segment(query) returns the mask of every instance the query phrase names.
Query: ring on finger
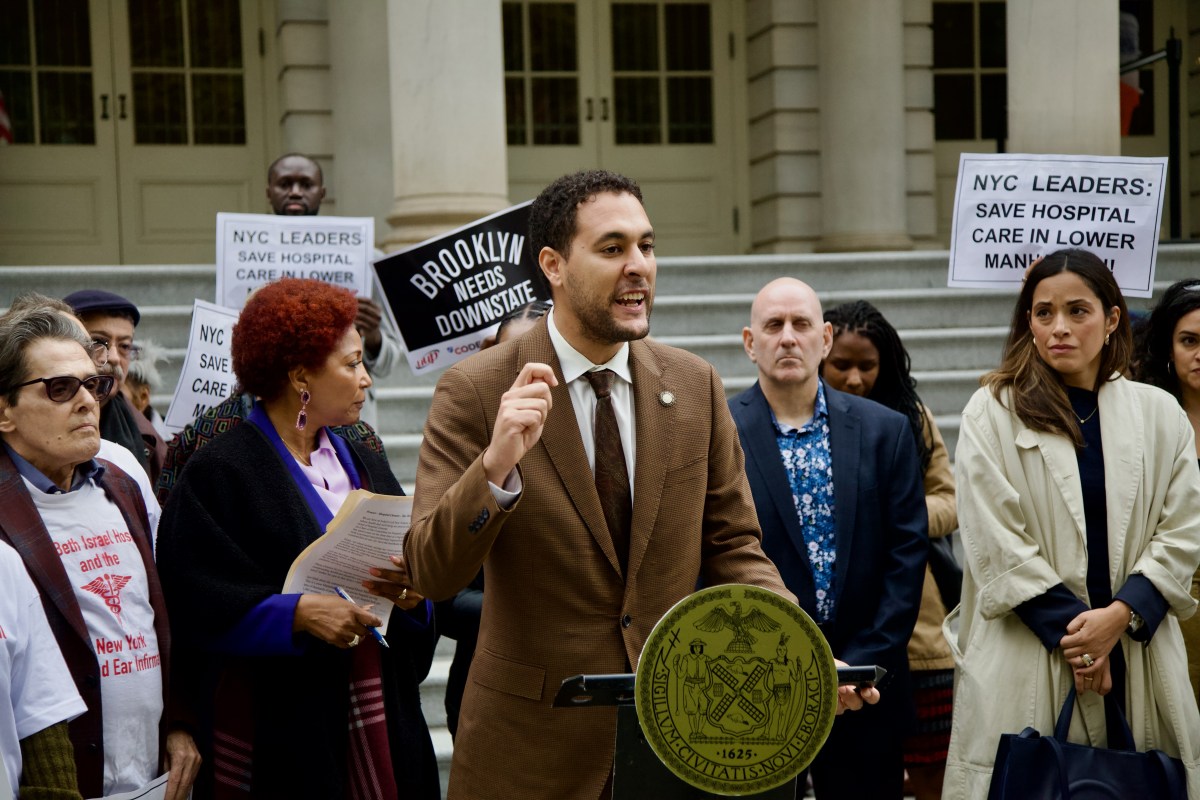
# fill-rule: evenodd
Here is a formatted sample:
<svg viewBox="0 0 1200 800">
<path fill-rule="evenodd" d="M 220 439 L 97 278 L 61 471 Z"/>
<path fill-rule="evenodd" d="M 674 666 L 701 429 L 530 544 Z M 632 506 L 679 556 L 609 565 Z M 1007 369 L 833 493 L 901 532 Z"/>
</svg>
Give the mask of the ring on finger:
<svg viewBox="0 0 1200 800">
<path fill-rule="evenodd" d="M 1089 654 L 1085 653 L 1081 657 L 1081 661 L 1085 667 L 1091 667 L 1095 663 L 1095 659 Z"/>
<path fill-rule="evenodd" d="M 1093 683 L 1093 677 L 1089 676 L 1084 676 L 1084 681 L 1089 684 Z"/>
<path fill-rule="evenodd" d="M 348 643 L 348 647 L 353 648 L 359 644 L 361 640 L 360 636 L 356 634 Z"/>
<path fill-rule="evenodd" d="M 408 589 L 406 586 L 402 591 L 399 596 L 399 600 L 403 601 L 406 600 L 408 593 Z"/>
</svg>

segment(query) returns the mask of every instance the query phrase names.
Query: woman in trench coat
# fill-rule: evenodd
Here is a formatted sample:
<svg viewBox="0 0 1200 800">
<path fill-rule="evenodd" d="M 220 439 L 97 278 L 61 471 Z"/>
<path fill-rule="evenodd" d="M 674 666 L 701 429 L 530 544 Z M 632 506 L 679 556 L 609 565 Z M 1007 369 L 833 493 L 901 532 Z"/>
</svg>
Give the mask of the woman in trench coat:
<svg viewBox="0 0 1200 800">
<path fill-rule="evenodd" d="M 959 521 L 965 553 L 962 600 L 944 626 L 957 666 L 955 705 L 944 798 L 986 798 L 999 737 L 1032 726 L 1048 736 L 1071 686 L 1078 691 L 1069 740 L 1102 748 L 1116 720 L 1106 701 L 1124 710 L 1139 750 L 1157 748 L 1184 760 L 1190 798 L 1200 798 L 1200 714 L 1191 695 L 1179 621 L 1197 610 L 1188 588 L 1200 558 L 1200 477 L 1192 428 L 1175 399 L 1163 391 L 1122 378 L 1132 347 L 1125 303 L 1108 267 L 1089 251 L 1067 250 L 1051 254 L 1030 270 L 1018 300 L 1000 369 L 988 374 L 964 411 L 956 453 Z"/>
</svg>

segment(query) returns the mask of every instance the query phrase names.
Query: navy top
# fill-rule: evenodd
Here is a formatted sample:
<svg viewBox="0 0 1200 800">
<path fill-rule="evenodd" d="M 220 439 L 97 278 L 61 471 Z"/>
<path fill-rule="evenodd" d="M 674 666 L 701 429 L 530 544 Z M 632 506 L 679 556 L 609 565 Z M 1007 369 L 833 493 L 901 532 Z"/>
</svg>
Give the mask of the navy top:
<svg viewBox="0 0 1200 800">
<path fill-rule="evenodd" d="M 1114 597 L 1109 586 L 1106 500 L 1103 466 L 1103 451 L 1097 393 L 1071 387 L 1066 387 L 1078 420 L 1087 420 L 1080 426 L 1086 446 L 1077 450 L 1084 504 L 1088 557 L 1087 589 L 1092 608 L 1103 608 L 1116 599 L 1126 603 L 1144 619 L 1144 625 L 1130 637 L 1138 641 L 1149 641 L 1170 607 L 1164 597 L 1144 575 L 1131 575 Z M 1089 607 L 1061 583 L 1050 588 L 1047 592 L 1016 607 L 1014 611 L 1039 638 L 1048 651 L 1053 651 L 1066 633 L 1067 623 Z"/>
<path fill-rule="evenodd" d="M 1098 406 L 1098 393 L 1066 386 L 1069 398 L 1084 440 L 1084 446 L 1076 449 L 1083 499 L 1088 564 L 1086 582 L 1091 608 L 1104 608 L 1119 598 L 1144 619 L 1144 625 L 1130 637 L 1139 641 L 1149 641 L 1167 612 L 1168 604 L 1164 597 L 1144 575 L 1136 574 L 1130 576 L 1113 598 L 1109 576 L 1109 552 L 1102 436 Z M 1060 582 L 1041 595 L 1025 602 L 1013 610 L 1039 638 L 1048 651 L 1054 651 L 1063 636 L 1070 621 L 1088 607 Z M 1113 689 L 1107 700 L 1118 709 L 1125 709 L 1125 665 L 1123 651 L 1118 642 L 1109 655 Z M 1118 724 L 1112 715 L 1106 715 L 1112 741 Z"/>
</svg>

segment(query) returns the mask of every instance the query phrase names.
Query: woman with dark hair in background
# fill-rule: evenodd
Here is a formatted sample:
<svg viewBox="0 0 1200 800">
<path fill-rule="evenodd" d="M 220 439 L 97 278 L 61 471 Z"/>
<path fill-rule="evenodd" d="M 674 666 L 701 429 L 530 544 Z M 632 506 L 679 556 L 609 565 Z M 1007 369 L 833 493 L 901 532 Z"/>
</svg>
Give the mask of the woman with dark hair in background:
<svg viewBox="0 0 1200 800">
<path fill-rule="evenodd" d="M 908 417 L 923 471 L 931 540 L 948 536 L 957 526 L 954 483 L 947 450 L 929 410 L 920 402 L 910 370 L 911 360 L 895 329 L 874 306 L 863 300 L 828 309 L 823 316 L 833 327 L 833 345 L 822 366 L 822 377 L 831 387 L 878 402 Z M 931 572 L 927 566 L 919 616 L 908 648 L 918 725 L 905 742 L 905 765 L 916 800 L 935 800 L 941 796 L 953 703 L 953 657 L 940 629 L 948 611 Z"/>
<path fill-rule="evenodd" d="M 191 457 L 168 501 L 159 530 L 158 563 L 177 643 L 202 675 L 194 692 L 210 715 L 199 723 L 205 765 L 199 797 L 438 798 L 437 766 L 417 687 L 429 670 L 435 637 L 428 603 L 408 588 L 403 558 L 393 557 L 395 569 L 364 572 L 361 586 L 397 608 L 386 632 L 391 649 L 382 648 L 367 630 L 382 623 L 375 614 L 333 594 L 280 594 L 294 557 L 322 534 L 353 488 L 394 495 L 403 494 L 385 459 L 364 445 L 341 438 L 330 428 L 356 424 L 371 380 L 363 364 L 361 337 L 354 324 L 358 304 L 350 292 L 316 280 L 284 279 L 262 288 L 247 301 L 232 332 L 232 361 L 239 385 L 259 399 L 243 423 L 221 434 Z"/>
<path fill-rule="evenodd" d="M 1200 558 L 1200 481 L 1193 430 L 1177 402 L 1165 392 L 1121 377 L 1133 349 L 1125 302 L 1109 268 L 1096 256 L 1084 250 L 1063 250 L 1050 254 L 1030 270 L 1017 301 L 1000 368 L 988 374 L 964 411 L 956 455 L 959 523 L 965 555 L 962 601 L 944 625 L 949 635 L 956 617 L 960 624 L 951 641 L 957 667 L 954 715 L 945 784 L 947 798 L 986 798 L 1000 736 L 1032 727 L 1048 736 L 1072 688 L 1076 693 L 1068 740 L 1098 748 L 1124 739 L 1119 711 L 1127 718 L 1138 750 L 1157 748 L 1183 761 L 1191 797 L 1200 796 L 1200 712 L 1191 700 L 1179 620 L 1197 610 L 1188 588 Z"/>
<path fill-rule="evenodd" d="M 1198 450 L 1200 450 L 1200 279 L 1189 279 L 1175 283 L 1166 291 L 1153 311 L 1140 328 L 1136 342 L 1136 378 L 1168 391 L 1177 399 L 1187 415 L 1193 429 Z M 1200 700 L 1200 613 L 1181 623 L 1188 659 L 1189 675 L 1194 695 Z M 1200 601 L 1200 571 L 1192 577 L 1191 596 Z"/>
</svg>

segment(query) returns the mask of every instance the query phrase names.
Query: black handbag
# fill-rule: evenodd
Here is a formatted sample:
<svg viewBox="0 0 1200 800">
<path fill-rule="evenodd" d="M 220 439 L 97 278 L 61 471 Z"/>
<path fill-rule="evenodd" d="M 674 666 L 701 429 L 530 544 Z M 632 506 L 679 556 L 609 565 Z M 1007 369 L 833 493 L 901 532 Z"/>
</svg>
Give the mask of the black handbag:
<svg viewBox="0 0 1200 800">
<path fill-rule="evenodd" d="M 1068 742 L 1067 737 L 1077 691 L 1072 687 L 1060 712 L 1053 737 L 1043 737 L 1032 726 L 1017 734 L 1003 734 L 999 743 L 988 798 L 992 800 L 1127 800 L 1131 798 L 1154 798 L 1158 800 L 1187 800 L 1186 774 L 1181 760 L 1169 756 L 1160 750 L 1136 752 L 1132 735 L 1121 709 L 1106 697 L 1107 714 L 1118 714 L 1125 740 L 1114 749 L 1098 748 Z"/>
<path fill-rule="evenodd" d="M 939 538 L 930 538 L 929 543 L 929 565 L 944 606 L 948 611 L 960 604 L 963 576 L 963 568 L 955 558 L 951 535 Z"/>
</svg>

